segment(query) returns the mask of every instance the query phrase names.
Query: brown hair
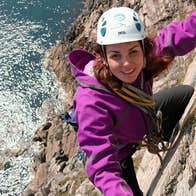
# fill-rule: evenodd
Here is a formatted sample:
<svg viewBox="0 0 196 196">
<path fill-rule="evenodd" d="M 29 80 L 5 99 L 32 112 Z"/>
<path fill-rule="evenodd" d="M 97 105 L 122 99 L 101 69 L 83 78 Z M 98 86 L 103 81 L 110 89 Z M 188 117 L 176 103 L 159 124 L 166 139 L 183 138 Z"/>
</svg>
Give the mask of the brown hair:
<svg viewBox="0 0 196 196">
<path fill-rule="evenodd" d="M 174 57 L 171 56 L 161 55 L 160 50 L 158 51 L 158 55 L 153 55 L 153 50 L 155 47 L 155 43 L 153 38 L 145 38 L 144 41 L 144 47 L 146 59 L 146 67 L 144 68 L 145 78 L 147 80 L 151 79 L 155 77 L 168 67 L 171 63 L 173 61 Z M 108 67 L 103 63 L 104 55 L 101 46 L 97 44 L 94 48 L 95 53 L 96 57 L 94 67 L 94 73 L 96 78 L 101 82 L 107 85 L 108 87 L 113 88 L 119 89 L 121 87 L 122 83 L 122 82 L 113 75 Z"/>
</svg>

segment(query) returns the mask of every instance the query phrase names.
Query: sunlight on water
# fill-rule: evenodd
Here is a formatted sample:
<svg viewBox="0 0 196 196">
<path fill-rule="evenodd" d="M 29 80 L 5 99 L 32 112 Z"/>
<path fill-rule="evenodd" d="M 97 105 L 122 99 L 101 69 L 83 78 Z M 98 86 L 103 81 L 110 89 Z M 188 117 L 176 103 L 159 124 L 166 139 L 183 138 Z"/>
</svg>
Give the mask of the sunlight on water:
<svg viewBox="0 0 196 196">
<path fill-rule="evenodd" d="M 31 147 L 32 134 L 43 120 L 47 112 L 40 109 L 41 106 L 45 101 L 47 110 L 50 110 L 50 107 L 62 112 L 61 98 L 59 95 L 62 90 L 55 81 L 55 75 L 48 70 L 45 70 L 41 64 L 43 56 L 52 45 L 53 45 L 60 35 L 64 33 L 66 23 L 70 24 L 74 17 L 69 15 L 70 12 L 75 13 L 77 4 L 82 5 L 77 1 L 73 1 L 72 10 L 69 4 L 66 5 L 65 0 L 51 1 L 41 0 L 31 1 L 24 0 L 19 1 L 5 0 L 0 2 L 0 90 L 0 117 L 1 115 L 0 127 L 0 195 L 19 195 L 28 183 L 30 179 L 33 150 Z"/>
<path fill-rule="evenodd" d="M 28 103 L 23 103 L 23 95 L 21 95 L 14 94 L 8 91 L 1 91 L 0 100 L 1 100 L 0 107 L 0 113 L 2 121 L 0 121 L 0 127 L 1 133 L 0 144 L 1 142 L 0 150 L 4 150 L 15 147 L 19 142 L 23 143 L 23 140 L 30 134 L 28 130 L 31 127 L 27 127 L 27 125 L 31 125 L 32 130 L 34 128 L 35 124 L 33 124 L 32 116 L 32 114 L 28 112 L 32 110 L 28 107 Z"/>
<path fill-rule="evenodd" d="M 13 156 L 10 154 L 4 155 L 4 160 L 2 160 L 2 164 L 6 164 L 4 170 L 0 172 L 0 194 L 12 193 L 17 195 L 25 186 L 29 179 L 29 173 L 32 154 L 29 143 L 31 135 L 36 128 L 38 124 L 42 119 L 42 117 L 37 115 L 36 108 L 41 105 L 44 99 L 55 95 L 58 91 L 57 84 L 54 83 L 54 77 L 50 72 L 43 69 L 40 65 L 40 58 L 47 49 L 42 46 L 42 42 L 47 41 L 40 37 L 36 39 L 29 34 L 41 30 L 43 26 L 29 22 L 23 23 L 15 21 L 10 21 L 2 20 L 2 21 L 2 27 L 0 31 L 1 38 L 0 49 L 0 92 L 1 90 L 0 99 L 0 114 L 1 118 L 0 125 L 0 151 L 2 156 L 5 151 L 10 152 L 8 150 L 28 148 L 27 152 L 18 157 Z"/>
</svg>

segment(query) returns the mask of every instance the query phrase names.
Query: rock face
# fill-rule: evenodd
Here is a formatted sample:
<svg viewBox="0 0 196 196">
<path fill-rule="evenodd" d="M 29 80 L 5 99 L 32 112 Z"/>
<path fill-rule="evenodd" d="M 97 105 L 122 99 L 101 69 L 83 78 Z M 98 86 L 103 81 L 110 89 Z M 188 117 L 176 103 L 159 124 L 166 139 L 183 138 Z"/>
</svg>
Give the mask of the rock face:
<svg viewBox="0 0 196 196">
<path fill-rule="evenodd" d="M 22 195 L 32 195 L 43 196 L 48 195 L 93 196 L 101 194 L 89 181 L 86 177 L 83 163 L 80 159 L 80 153 L 78 155 L 77 134 L 73 127 L 65 123 L 62 114 L 50 113 L 44 123 L 35 133 L 33 139 L 36 153 L 34 157 L 34 162 L 33 166 L 34 172 L 34 178 Z M 146 27 L 149 34 L 152 34 L 162 26 L 171 22 L 169 21 L 182 19 L 195 9 L 195 1 L 185 0 L 184 1 L 176 0 L 171 1 L 167 0 L 102 0 L 91 1 L 85 0 L 85 5 L 83 11 L 64 38 L 60 41 L 51 50 L 48 56 L 52 68 L 64 88 L 66 93 L 65 102 L 65 109 L 71 105 L 76 86 L 76 82 L 74 80 L 69 67 L 66 62 L 66 56 L 72 49 L 79 48 L 87 49 L 91 52 L 96 35 L 95 29 L 97 20 L 103 11 L 113 6 L 129 6 L 138 11 Z M 195 155 L 196 149 L 195 144 L 196 140 L 195 135 L 195 116 L 193 115 L 195 110 L 195 93 L 181 121 L 181 129 L 184 130 L 177 141 L 175 148 L 168 153 L 162 156 L 165 157 L 161 170 L 159 160 L 156 155 L 149 154 L 146 150 L 142 150 L 142 157 L 141 154 L 135 156 L 135 165 L 138 169 L 137 174 L 140 185 L 145 195 L 151 195 L 155 196 L 162 195 L 173 195 L 180 196 L 196 195 L 195 181 L 196 175 Z M 195 66 L 196 62 L 194 51 L 189 54 L 181 58 L 177 58 L 172 68 L 164 73 L 155 80 L 154 92 L 181 83 L 190 84 L 195 87 L 196 81 L 196 73 Z M 137 162 L 138 156 L 141 161 Z"/>
<path fill-rule="evenodd" d="M 164 158 L 161 166 L 158 157 L 151 154 L 146 151 L 139 166 L 139 168 L 137 172 L 137 176 L 140 186 L 145 194 L 146 195 L 172 195 L 191 196 L 196 194 L 195 177 L 196 179 L 195 160 L 195 156 L 196 148 L 195 144 L 196 140 L 195 133 L 195 125 L 196 93 L 195 92 L 180 121 L 180 126 L 179 137 L 176 137 L 176 142 L 173 148 L 168 152 L 162 155 Z M 196 70 L 195 63 L 196 65 L 196 60 L 195 58 L 189 66 L 187 73 L 185 77 L 184 84 L 188 84 L 194 86 L 196 92 Z"/>
</svg>

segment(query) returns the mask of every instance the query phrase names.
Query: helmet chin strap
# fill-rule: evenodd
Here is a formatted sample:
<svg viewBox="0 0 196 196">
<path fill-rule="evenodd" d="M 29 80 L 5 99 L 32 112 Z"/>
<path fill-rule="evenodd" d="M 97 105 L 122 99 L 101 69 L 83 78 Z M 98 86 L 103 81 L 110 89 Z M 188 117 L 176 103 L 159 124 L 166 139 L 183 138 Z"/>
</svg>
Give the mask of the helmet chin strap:
<svg viewBox="0 0 196 196">
<path fill-rule="evenodd" d="M 146 66 L 146 57 L 144 55 L 143 62 L 144 60 L 143 66 L 143 70 Z"/>
<path fill-rule="evenodd" d="M 106 49 L 104 45 L 101 45 L 101 48 L 103 56 L 105 63 L 106 67 L 109 68 L 109 65 L 107 60 Z"/>
<path fill-rule="evenodd" d="M 144 44 L 144 40 L 145 39 L 141 40 L 142 44 L 143 54 L 143 70 L 146 66 L 146 62 L 145 49 Z"/>
</svg>

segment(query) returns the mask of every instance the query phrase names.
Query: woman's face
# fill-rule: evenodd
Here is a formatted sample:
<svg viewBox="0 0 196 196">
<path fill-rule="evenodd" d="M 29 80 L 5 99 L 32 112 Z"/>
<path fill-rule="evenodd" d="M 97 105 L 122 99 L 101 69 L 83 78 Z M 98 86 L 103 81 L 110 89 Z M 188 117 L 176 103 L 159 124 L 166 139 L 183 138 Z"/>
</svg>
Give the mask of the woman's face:
<svg viewBox="0 0 196 196">
<path fill-rule="evenodd" d="M 133 41 L 135 42 L 130 42 L 117 44 L 107 45 L 106 48 L 106 54 L 109 67 L 114 76 L 115 76 L 120 80 L 126 83 L 133 83 L 137 78 L 142 69 L 144 61 L 143 52 L 143 51 L 139 42 L 140 41 Z"/>
</svg>

